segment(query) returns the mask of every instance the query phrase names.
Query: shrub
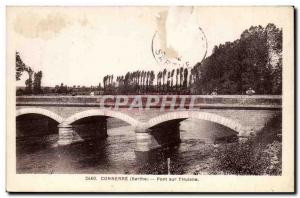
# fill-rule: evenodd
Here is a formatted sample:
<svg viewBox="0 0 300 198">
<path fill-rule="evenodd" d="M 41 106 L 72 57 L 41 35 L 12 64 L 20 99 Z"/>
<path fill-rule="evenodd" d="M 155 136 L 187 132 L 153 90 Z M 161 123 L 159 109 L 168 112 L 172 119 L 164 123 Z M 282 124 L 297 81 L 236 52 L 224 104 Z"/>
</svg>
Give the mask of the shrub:
<svg viewBox="0 0 300 198">
<path fill-rule="evenodd" d="M 280 175 L 282 172 L 282 165 L 281 161 L 282 153 L 282 148 L 281 139 L 277 136 L 281 134 L 281 114 L 277 114 L 270 120 L 260 132 L 258 132 L 256 136 L 252 136 L 245 140 L 234 143 L 228 144 L 221 146 L 219 150 L 214 155 L 216 162 L 213 168 L 213 170 L 217 172 L 221 172 L 225 174 L 242 175 L 262 175 L 266 174 L 271 175 Z"/>
<path fill-rule="evenodd" d="M 263 170 L 267 167 L 267 160 L 262 157 L 263 153 L 261 147 L 254 148 L 255 143 L 253 139 L 249 139 L 243 142 L 228 144 L 223 147 L 220 152 L 216 153 L 215 158 L 217 159 L 217 163 L 215 165 L 214 169 L 219 172 L 223 172 L 224 174 L 245 175 L 258 175 L 263 174 Z"/>
</svg>

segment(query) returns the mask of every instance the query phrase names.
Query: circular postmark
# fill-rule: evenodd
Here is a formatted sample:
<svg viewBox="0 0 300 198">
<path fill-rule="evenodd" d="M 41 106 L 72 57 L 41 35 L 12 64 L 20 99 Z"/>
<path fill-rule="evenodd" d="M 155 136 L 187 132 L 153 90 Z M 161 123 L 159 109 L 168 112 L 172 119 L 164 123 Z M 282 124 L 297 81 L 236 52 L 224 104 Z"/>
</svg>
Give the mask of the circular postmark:
<svg viewBox="0 0 300 198">
<path fill-rule="evenodd" d="M 176 68 L 181 67 L 185 67 L 189 68 L 194 66 L 196 64 L 203 61 L 207 53 L 207 49 L 208 45 L 206 36 L 202 28 L 198 26 L 199 27 L 190 28 L 187 30 L 180 31 L 173 33 L 172 31 L 169 35 L 166 31 L 161 32 L 157 30 L 153 35 L 151 48 L 153 56 L 158 64 L 164 67 L 171 67 Z"/>
</svg>

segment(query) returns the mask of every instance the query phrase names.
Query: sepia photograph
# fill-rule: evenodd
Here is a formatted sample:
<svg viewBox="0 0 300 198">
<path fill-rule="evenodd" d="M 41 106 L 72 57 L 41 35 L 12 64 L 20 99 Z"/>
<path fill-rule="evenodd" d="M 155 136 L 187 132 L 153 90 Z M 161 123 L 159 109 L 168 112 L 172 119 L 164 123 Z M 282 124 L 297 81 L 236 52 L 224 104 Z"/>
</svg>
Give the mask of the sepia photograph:
<svg viewBox="0 0 300 198">
<path fill-rule="evenodd" d="M 294 192 L 294 58 L 293 52 L 294 10 L 292 6 L 246 7 L 217 7 L 183 6 L 158 7 L 152 6 L 133 7 L 127 6 L 103 7 L 82 7 L 10 6 L 6 8 L 7 88 L 7 190 L 12 191 L 41 191 L 146 192 L 172 192 L 176 191 L 197 192 Z M 238 185 L 234 188 L 226 183 L 231 181 Z M 61 185 L 66 180 L 69 184 Z"/>
</svg>

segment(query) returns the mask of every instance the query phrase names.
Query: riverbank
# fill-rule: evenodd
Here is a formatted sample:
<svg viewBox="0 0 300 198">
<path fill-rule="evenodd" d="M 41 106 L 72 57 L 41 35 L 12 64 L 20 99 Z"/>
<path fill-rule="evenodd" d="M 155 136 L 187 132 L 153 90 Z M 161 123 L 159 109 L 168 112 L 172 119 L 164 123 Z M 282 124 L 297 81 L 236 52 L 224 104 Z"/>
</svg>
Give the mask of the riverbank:
<svg viewBox="0 0 300 198">
<path fill-rule="evenodd" d="M 282 144 L 281 135 L 282 131 L 281 122 L 281 114 L 278 114 L 269 121 L 261 131 L 245 140 L 234 143 L 213 145 L 211 146 L 207 146 L 207 152 L 211 152 L 211 154 L 196 165 L 190 168 L 189 174 L 197 174 L 232 175 L 282 175 Z"/>
</svg>

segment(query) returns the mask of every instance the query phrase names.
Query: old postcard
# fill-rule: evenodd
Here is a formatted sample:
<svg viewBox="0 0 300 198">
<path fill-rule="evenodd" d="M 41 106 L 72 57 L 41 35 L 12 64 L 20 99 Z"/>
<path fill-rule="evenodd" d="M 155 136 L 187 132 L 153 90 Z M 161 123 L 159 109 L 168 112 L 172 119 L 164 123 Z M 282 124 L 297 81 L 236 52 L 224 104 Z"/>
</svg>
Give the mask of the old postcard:
<svg viewBox="0 0 300 198">
<path fill-rule="evenodd" d="M 78 7 L 8 6 L 6 15 L 7 35 L 7 151 L 6 189 L 10 192 L 294 192 L 294 8 L 290 6 L 246 7 L 186 7 L 182 6 L 162 7 Z"/>
</svg>

